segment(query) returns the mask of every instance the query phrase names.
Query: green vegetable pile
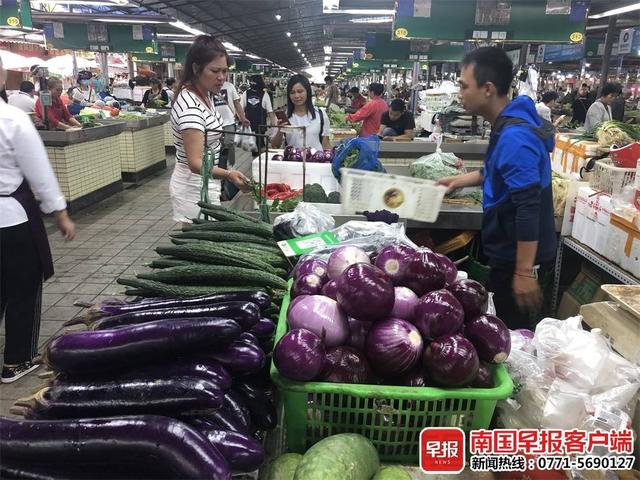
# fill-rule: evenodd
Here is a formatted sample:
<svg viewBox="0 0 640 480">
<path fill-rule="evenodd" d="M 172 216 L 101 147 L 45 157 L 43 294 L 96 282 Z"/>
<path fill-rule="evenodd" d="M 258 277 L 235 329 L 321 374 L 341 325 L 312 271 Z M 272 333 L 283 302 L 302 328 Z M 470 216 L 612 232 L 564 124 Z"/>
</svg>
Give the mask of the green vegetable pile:
<svg viewBox="0 0 640 480">
<path fill-rule="evenodd" d="M 576 138 L 577 140 L 596 141 L 603 146 L 617 145 L 619 147 L 627 145 L 636 141 L 640 141 L 640 126 L 627 124 L 627 123 L 614 120 L 610 120 L 596 125 Z"/>
<path fill-rule="evenodd" d="M 342 166 L 346 168 L 352 168 L 358 160 L 360 151 L 358 148 L 354 148 L 346 157 L 342 162 Z"/>
<path fill-rule="evenodd" d="M 411 176 L 419 178 L 435 181 L 443 177 L 459 175 L 463 172 L 451 163 L 457 160 L 451 153 L 452 159 L 446 154 L 440 153 L 436 153 L 420 158 L 410 166 Z"/>
<path fill-rule="evenodd" d="M 334 128 L 346 128 L 359 130 L 359 123 L 349 122 L 346 118 L 346 114 L 341 108 L 334 104 L 331 104 L 327 109 L 327 114 L 329 118 L 331 127 Z"/>
</svg>

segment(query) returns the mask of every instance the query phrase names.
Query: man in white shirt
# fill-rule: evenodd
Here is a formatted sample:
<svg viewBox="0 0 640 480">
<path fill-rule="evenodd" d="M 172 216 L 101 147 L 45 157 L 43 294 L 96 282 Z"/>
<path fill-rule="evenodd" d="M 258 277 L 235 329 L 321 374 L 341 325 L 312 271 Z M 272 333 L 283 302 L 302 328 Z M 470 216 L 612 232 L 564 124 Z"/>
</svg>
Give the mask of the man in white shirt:
<svg viewBox="0 0 640 480">
<path fill-rule="evenodd" d="M 20 90 L 8 98 L 8 104 L 18 108 L 27 113 L 33 113 L 35 109 L 35 105 L 36 101 L 35 96 L 35 87 L 33 83 L 29 81 L 23 81 L 20 85 Z"/>
<path fill-rule="evenodd" d="M 589 108 L 587 112 L 584 128 L 587 131 L 591 129 L 598 124 L 612 119 L 611 104 L 622 92 L 622 88 L 620 84 L 611 82 L 606 82 L 603 87 L 600 98 L 593 103 Z"/>
<path fill-rule="evenodd" d="M 542 118 L 550 122 L 551 122 L 551 110 L 555 105 L 556 101 L 558 98 L 558 93 L 553 91 L 548 91 L 543 94 L 540 102 L 535 105 L 538 115 Z"/>
<path fill-rule="evenodd" d="M 33 361 L 37 354 L 42 296 L 42 282 L 53 275 L 53 262 L 41 213 L 53 213 L 60 231 L 68 241 L 75 237 L 75 226 L 67 214 L 65 201 L 51 167 L 42 141 L 29 117 L 21 110 L 0 100 L 0 295 L 5 323 L 6 338 L 4 352 L 4 362 L 1 377 L 2 383 L 12 383 L 37 368 Z M 4 85 L 6 76 L 0 59 L 0 91 Z M 35 202 L 34 191 L 38 196 L 40 203 Z"/>
</svg>

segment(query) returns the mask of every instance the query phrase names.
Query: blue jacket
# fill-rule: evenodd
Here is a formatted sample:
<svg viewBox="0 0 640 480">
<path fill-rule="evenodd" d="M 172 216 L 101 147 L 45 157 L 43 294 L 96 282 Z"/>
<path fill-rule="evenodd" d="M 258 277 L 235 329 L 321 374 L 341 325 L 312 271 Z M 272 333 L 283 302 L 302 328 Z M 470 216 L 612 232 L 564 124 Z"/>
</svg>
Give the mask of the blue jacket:
<svg viewBox="0 0 640 480">
<path fill-rule="evenodd" d="M 484 251 L 491 266 L 507 266 L 516 264 L 517 241 L 538 241 L 536 263 L 545 263 L 554 259 L 556 248 L 556 240 L 552 193 L 550 153 L 554 146 L 554 135 L 549 123 L 543 123 L 537 113 L 533 101 L 527 96 L 519 96 L 503 109 L 493 129 L 483 169 L 483 220 L 482 239 Z"/>
</svg>

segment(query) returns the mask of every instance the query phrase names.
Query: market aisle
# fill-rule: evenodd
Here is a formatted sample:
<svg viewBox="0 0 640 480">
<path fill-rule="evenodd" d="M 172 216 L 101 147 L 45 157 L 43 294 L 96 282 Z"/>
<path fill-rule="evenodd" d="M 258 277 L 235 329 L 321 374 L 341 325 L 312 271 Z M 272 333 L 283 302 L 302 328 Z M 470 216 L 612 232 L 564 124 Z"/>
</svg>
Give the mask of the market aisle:
<svg viewBox="0 0 640 480">
<path fill-rule="evenodd" d="M 124 191 L 94 206 L 83 210 L 73 217 L 77 227 L 77 236 L 73 242 L 64 242 L 51 221 L 46 222 L 55 265 L 55 276 L 44 285 L 42 319 L 39 340 L 40 347 L 62 328 L 63 323 L 79 313 L 83 308 L 73 306 L 75 300 L 94 303 L 108 297 L 121 296 L 125 288 L 116 283 L 116 279 L 123 274 L 131 275 L 141 269 L 156 256 L 154 249 L 159 245 L 168 243 L 167 234 L 175 225 L 171 218 L 171 206 L 168 189 L 174 156 L 167 155 L 168 169 L 140 186 L 128 185 Z M 30 395 L 44 381 L 37 377 L 39 369 L 13 384 L 0 385 L 0 414 L 7 414 L 14 401 L 18 398 Z M 3 324 L 0 339 L 1 350 L 4 351 L 4 326 Z"/>
</svg>

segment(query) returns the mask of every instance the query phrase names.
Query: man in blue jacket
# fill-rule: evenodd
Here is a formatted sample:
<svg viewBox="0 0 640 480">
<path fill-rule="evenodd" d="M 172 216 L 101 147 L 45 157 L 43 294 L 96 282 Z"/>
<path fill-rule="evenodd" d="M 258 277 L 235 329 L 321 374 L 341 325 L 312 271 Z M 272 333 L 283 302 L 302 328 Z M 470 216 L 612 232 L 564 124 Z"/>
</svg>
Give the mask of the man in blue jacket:
<svg viewBox="0 0 640 480">
<path fill-rule="evenodd" d="M 459 99 L 468 112 L 480 115 L 492 124 L 492 131 L 483 169 L 463 175 L 443 178 L 438 182 L 452 189 L 468 186 L 483 185 L 483 210 L 482 243 L 491 268 L 487 289 L 494 292 L 494 300 L 498 315 L 511 328 L 532 328 L 528 319 L 540 311 L 542 296 L 538 281 L 539 268 L 545 270 L 551 266 L 556 252 L 556 240 L 552 194 L 550 153 L 554 145 L 552 126 L 538 116 L 533 102 L 528 96 L 519 96 L 510 101 L 508 93 L 513 77 L 513 64 L 502 49 L 487 46 L 469 53 L 462 62 Z"/>
</svg>

